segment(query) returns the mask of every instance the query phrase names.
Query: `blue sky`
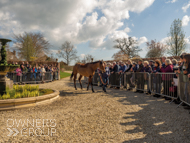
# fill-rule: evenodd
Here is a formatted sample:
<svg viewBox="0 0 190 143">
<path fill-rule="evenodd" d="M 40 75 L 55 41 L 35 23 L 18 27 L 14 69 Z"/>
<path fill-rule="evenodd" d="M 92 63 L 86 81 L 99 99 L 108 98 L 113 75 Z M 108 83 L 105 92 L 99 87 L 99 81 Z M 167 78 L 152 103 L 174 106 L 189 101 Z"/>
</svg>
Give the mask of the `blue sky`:
<svg viewBox="0 0 190 143">
<path fill-rule="evenodd" d="M 114 41 L 117 38 L 121 38 L 130 36 L 135 38 L 139 41 L 139 45 L 143 50 L 139 53 L 141 57 L 145 57 L 146 53 L 146 42 L 155 39 L 164 43 L 166 41 L 172 22 L 176 19 L 181 19 L 183 24 L 183 28 L 186 34 L 187 46 L 187 52 L 190 52 L 190 10 L 190 0 L 100 0 L 74 0 L 70 1 L 66 0 L 58 0 L 54 2 L 50 0 L 40 0 L 42 1 L 35 0 L 31 1 L 29 0 L 13 2 L 10 0 L 0 0 L 0 37 L 10 38 L 12 39 L 13 34 L 21 34 L 24 32 L 39 31 L 43 33 L 45 37 L 53 46 L 50 50 L 55 55 L 62 43 L 67 40 L 74 44 L 78 52 L 78 56 L 82 59 L 84 55 L 90 54 L 94 56 L 96 60 L 111 60 L 112 55 L 119 50 L 113 49 Z M 15 46 L 11 44 L 11 45 L 13 50 Z M 72 64 L 74 64 L 73 60 Z"/>
</svg>

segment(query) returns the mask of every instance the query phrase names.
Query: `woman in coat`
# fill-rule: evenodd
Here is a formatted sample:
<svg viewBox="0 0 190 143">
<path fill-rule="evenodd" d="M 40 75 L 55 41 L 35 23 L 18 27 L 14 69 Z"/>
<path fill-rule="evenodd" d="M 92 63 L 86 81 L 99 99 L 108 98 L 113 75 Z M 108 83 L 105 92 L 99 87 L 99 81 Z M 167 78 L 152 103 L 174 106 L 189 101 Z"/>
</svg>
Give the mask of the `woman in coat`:
<svg viewBox="0 0 190 143">
<path fill-rule="evenodd" d="M 172 63 L 170 59 L 166 59 L 165 62 L 165 67 L 161 67 L 161 72 L 163 73 L 162 75 L 163 86 L 164 88 L 163 94 L 165 95 L 169 95 L 169 87 L 173 86 L 172 85 L 173 77 L 173 75 L 168 74 L 164 74 L 165 73 L 173 73 L 173 67 Z"/>
</svg>

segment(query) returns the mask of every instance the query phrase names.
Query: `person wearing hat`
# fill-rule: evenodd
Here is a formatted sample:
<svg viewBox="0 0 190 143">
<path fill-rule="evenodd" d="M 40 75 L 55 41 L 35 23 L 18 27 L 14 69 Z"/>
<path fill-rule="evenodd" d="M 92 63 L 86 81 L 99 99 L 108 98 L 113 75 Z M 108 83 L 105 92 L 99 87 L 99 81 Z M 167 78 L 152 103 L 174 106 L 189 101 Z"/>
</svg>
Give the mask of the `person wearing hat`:
<svg viewBox="0 0 190 143">
<path fill-rule="evenodd" d="M 154 61 L 153 60 L 149 60 L 149 65 L 151 68 L 153 72 L 155 66 L 154 65 Z"/>
</svg>

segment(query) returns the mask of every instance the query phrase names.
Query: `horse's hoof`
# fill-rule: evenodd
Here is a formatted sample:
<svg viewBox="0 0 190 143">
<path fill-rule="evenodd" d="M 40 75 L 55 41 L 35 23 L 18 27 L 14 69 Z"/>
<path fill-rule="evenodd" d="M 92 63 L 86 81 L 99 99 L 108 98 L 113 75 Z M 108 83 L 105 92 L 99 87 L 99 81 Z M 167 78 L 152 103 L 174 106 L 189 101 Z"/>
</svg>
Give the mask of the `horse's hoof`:
<svg viewBox="0 0 190 143">
<path fill-rule="evenodd" d="M 76 88 L 75 90 L 77 90 Z"/>
</svg>

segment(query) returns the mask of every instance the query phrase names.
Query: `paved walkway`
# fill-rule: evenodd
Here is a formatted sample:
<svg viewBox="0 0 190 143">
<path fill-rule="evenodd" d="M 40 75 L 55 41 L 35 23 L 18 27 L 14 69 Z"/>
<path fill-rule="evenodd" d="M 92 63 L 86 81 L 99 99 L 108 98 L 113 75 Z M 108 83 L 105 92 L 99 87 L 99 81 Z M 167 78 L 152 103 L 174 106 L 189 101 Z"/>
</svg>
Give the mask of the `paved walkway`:
<svg viewBox="0 0 190 143">
<path fill-rule="evenodd" d="M 103 93 L 101 88 L 95 87 L 95 93 L 86 90 L 86 86 L 84 83 L 85 89 L 79 89 L 79 84 L 77 84 L 78 90 L 74 91 L 73 82 L 70 82 L 69 78 L 64 78 L 62 80 L 45 84 L 41 84 L 39 87 L 56 89 L 60 91 L 60 97 L 53 102 L 49 104 L 31 108 L 12 111 L 4 111 L 0 112 L 0 142 L 6 142 L 10 141 L 19 142 L 72 142 L 70 143 L 77 142 L 81 143 L 83 142 L 94 143 L 92 142 L 101 143 L 109 142 L 116 143 L 140 142 L 156 143 L 181 142 L 186 143 L 190 142 L 190 116 L 189 111 L 184 109 L 181 107 L 177 109 L 174 103 L 170 104 L 162 98 L 156 98 L 143 94 L 138 94 L 121 90 L 108 89 L 108 93 Z M 37 124 L 22 127 L 20 122 L 19 126 L 18 124 L 19 119 L 32 121 L 34 119 Z M 10 133 L 7 128 L 13 129 L 13 127 L 19 131 L 18 135 L 14 136 L 6 136 Z M 44 124 L 38 123 L 44 119 L 48 119 L 46 120 L 55 119 L 53 122 L 45 122 L 44 132 L 40 134 L 42 128 Z M 51 137 L 51 130 L 48 135 L 48 129 L 53 129 Z M 31 133 L 29 137 L 29 128 L 32 128 Z M 17 122 L 14 121 L 14 126 L 12 121 L 16 119 Z M 22 132 L 25 136 L 20 135 L 22 130 Z M 33 137 L 32 135 L 32 131 L 34 131 Z M 41 127 L 37 127 L 41 124 Z"/>
</svg>

